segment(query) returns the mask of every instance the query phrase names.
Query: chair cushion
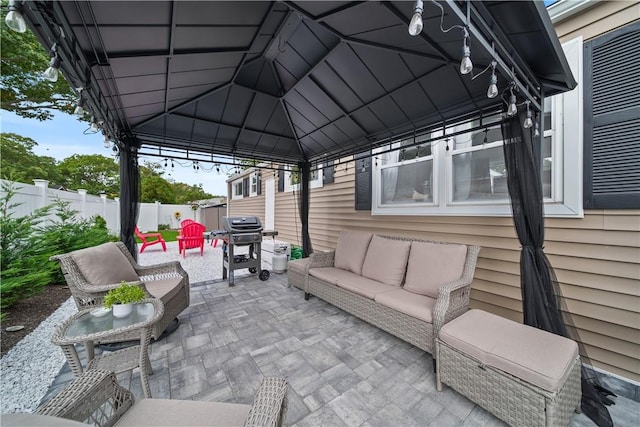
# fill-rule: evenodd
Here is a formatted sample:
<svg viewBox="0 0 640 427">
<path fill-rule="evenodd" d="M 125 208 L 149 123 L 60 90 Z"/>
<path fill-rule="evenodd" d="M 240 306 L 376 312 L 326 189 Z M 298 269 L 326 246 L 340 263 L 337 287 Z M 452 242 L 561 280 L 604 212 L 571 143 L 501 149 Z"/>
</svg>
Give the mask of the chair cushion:
<svg viewBox="0 0 640 427">
<path fill-rule="evenodd" d="M 154 399 L 144 399 L 136 402 L 114 426 L 238 426 L 243 426 L 252 405 L 184 400 Z"/>
<path fill-rule="evenodd" d="M 138 275 L 130 262 L 118 247 L 112 242 L 75 251 L 71 255 L 76 264 L 88 283 L 95 285 L 101 285 L 118 284 L 124 281 L 131 282 L 139 280 Z"/>
<path fill-rule="evenodd" d="M 444 325 L 439 334 L 441 340 L 461 352 L 470 356 L 488 366 L 501 370 L 550 392 L 555 392 L 564 384 L 578 355 L 578 346 L 574 341 L 539 329 L 521 324 L 481 310 L 474 309 Z"/>
<path fill-rule="evenodd" d="M 353 274 L 352 277 L 339 278 L 337 284 L 338 287 L 348 290 L 362 296 L 372 299 L 374 299 L 375 295 L 381 292 L 384 292 L 394 288 L 393 286 L 381 283 L 375 280 Z"/>
<path fill-rule="evenodd" d="M 411 246 L 411 242 L 401 240 L 389 239 L 379 236 L 373 236 L 368 248 L 362 269 L 362 276 L 369 278 L 388 285 L 397 286 L 401 286 L 403 280 L 405 275 L 408 257 Z"/>
<path fill-rule="evenodd" d="M 409 291 L 434 298 L 438 298 L 438 291 L 441 285 L 459 279 L 462 275 L 466 259 L 467 248 L 465 245 L 447 244 L 443 244 L 412 241 L 411 246 L 404 288 Z"/>
<path fill-rule="evenodd" d="M 317 268 L 309 268 L 309 275 L 316 278 L 334 285 L 337 285 L 339 279 L 348 279 L 354 277 L 361 277 L 349 271 L 334 267 L 321 267 Z"/>
<path fill-rule="evenodd" d="M 21 427 L 71 427 L 75 426 L 82 427 L 86 427 L 87 424 L 68 419 L 45 415 L 25 413 L 20 413 L 16 414 L 4 414 L 0 415 L 0 425 L 4 426 Z"/>
<path fill-rule="evenodd" d="M 181 286 L 179 286 L 182 277 L 173 277 L 171 278 L 158 280 L 144 281 L 146 287 L 149 292 L 153 297 L 161 299 L 164 304 L 169 303 L 173 298 L 181 290 Z"/>
<path fill-rule="evenodd" d="M 292 260 L 288 261 L 288 262 L 287 266 L 288 270 L 293 270 L 300 273 L 303 273 L 307 265 L 310 261 L 310 258 L 299 258 L 301 259 Z"/>
<path fill-rule="evenodd" d="M 436 300 L 427 296 L 419 295 L 397 288 L 375 295 L 375 301 L 380 304 L 429 323 L 432 323 L 432 313 Z"/>
<path fill-rule="evenodd" d="M 337 243 L 335 254 L 334 266 L 342 269 L 347 270 L 359 275 L 362 273 L 362 267 L 370 241 L 372 237 L 371 233 L 356 231 L 342 230 Z"/>
</svg>

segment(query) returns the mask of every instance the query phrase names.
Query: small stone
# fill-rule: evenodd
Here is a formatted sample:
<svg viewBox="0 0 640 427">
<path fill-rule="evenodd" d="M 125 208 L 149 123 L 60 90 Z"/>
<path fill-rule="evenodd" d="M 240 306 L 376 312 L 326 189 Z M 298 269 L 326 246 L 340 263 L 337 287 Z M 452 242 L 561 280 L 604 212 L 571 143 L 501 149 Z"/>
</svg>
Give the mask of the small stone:
<svg viewBox="0 0 640 427">
<path fill-rule="evenodd" d="M 8 332 L 14 332 L 19 331 L 25 328 L 24 327 L 23 325 L 16 325 L 14 326 L 10 326 L 5 329 Z"/>
</svg>

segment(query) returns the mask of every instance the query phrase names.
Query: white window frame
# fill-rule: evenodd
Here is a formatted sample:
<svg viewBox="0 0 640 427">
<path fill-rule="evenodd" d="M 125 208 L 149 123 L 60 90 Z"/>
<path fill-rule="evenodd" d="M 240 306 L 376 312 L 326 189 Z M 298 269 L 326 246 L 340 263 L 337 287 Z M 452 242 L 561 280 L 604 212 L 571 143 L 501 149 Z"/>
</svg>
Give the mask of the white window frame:
<svg viewBox="0 0 640 427">
<path fill-rule="evenodd" d="M 249 181 L 250 193 L 250 197 L 254 197 L 258 195 L 257 186 L 260 184 L 258 178 L 258 174 L 259 173 L 255 172 L 250 174 Z"/>
<path fill-rule="evenodd" d="M 239 180 L 232 181 L 232 200 L 239 200 L 244 198 L 243 193 L 243 179 L 237 179 Z M 237 190 L 239 186 L 240 190 L 239 195 L 237 191 Z"/>
<path fill-rule="evenodd" d="M 551 128 L 545 131 L 543 137 L 548 136 L 552 138 L 553 163 L 551 197 L 544 199 L 544 211 L 546 217 L 565 217 L 580 218 L 584 217 L 582 188 L 583 158 L 583 93 L 581 81 L 574 90 L 552 97 Z M 510 199 L 480 200 L 453 202 L 453 150 L 446 150 L 447 143 L 445 139 L 437 139 L 432 142 L 433 170 L 433 202 L 425 203 L 381 204 L 381 194 L 380 190 L 382 170 L 393 165 L 381 166 L 374 158 L 386 149 L 375 150 L 372 172 L 372 215 L 445 215 L 468 216 L 512 216 Z M 583 39 L 579 37 L 563 44 L 563 48 L 575 79 L 581 79 L 583 71 Z M 478 146 L 455 150 L 455 153 L 478 150 L 483 148 Z M 501 146 L 502 142 L 487 143 L 486 148 Z M 416 159 L 395 163 L 396 166 L 424 159 Z M 446 130 L 452 133 L 465 128 L 461 127 Z M 442 136 L 441 130 L 439 135 L 432 134 L 432 138 Z"/>
<path fill-rule="evenodd" d="M 284 173 L 284 192 L 301 191 L 301 183 L 291 185 L 291 176 L 293 172 L 291 170 L 291 166 L 286 166 Z M 310 175 L 309 187 L 310 189 L 323 187 L 323 172 L 322 168 L 317 168 L 312 171 Z"/>
</svg>

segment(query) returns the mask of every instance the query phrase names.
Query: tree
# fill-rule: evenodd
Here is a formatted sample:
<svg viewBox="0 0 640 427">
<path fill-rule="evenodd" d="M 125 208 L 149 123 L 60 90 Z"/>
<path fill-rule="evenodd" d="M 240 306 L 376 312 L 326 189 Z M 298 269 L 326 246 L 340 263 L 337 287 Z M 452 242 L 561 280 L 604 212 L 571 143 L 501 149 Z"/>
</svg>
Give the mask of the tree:
<svg viewBox="0 0 640 427">
<path fill-rule="evenodd" d="M 165 179 L 158 175 L 149 175 L 141 179 L 141 202 L 152 203 L 156 201 L 167 204 L 176 204 L 176 194 L 172 185 Z"/>
<path fill-rule="evenodd" d="M 119 196 L 120 187 L 119 178 L 119 165 L 111 158 L 106 157 L 102 155 L 77 155 L 77 154 L 63 160 L 59 166 L 61 172 L 65 178 L 65 185 L 72 190 L 85 189 L 91 194 L 99 194 L 104 192 L 111 198 Z"/>
<path fill-rule="evenodd" d="M 0 173 L 2 178 L 13 181 L 27 183 L 32 183 L 32 179 L 44 179 L 48 180 L 52 183 L 58 184 L 62 183 L 62 176 L 57 167 L 57 162 L 54 158 L 46 156 L 39 156 L 33 153 L 33 149 L 38 145 L 33 139 L 12 133 L 1 133 L 0 138 Z"/>
<path fill-rule="evenodd" d="M 2 0 L 2 25 L 0 25 L 0 35 L 2 42 L 2 49 L 0 59 L 0 96 L 1 108 L 13 112 L 22 117 L 46 120 L 53 118 L 52 110 L 63 111 L 72 114 L 77 98 L 70 86 L 64 78 L 59 78 L 57 82 L 50 82 L 42 77 L 42 72 L 47 68 L 50 59 L 48 54 L 38 41 L 32 32 L 18 33 L 11 30 L 4 24 L 4 18 L 7 12 L 7 2 Z"/>
<path fill-rule="evenodd" d="M 176 204 L 188 204 L 193 201 L 207 199 L 214 197 L 214 196 L 204 191 L 201 184 L 195 185 L 190 185 L 183 183 L 173 183 L 173 187 L 176 195 Z"/>
</svg>

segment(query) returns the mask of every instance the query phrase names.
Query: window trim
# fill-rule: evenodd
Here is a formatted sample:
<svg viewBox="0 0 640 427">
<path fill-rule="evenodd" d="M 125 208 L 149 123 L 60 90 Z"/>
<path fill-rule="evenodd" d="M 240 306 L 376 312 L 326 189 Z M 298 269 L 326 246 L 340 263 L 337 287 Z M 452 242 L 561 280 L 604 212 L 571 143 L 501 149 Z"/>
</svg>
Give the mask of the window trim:
<svg viewBox="0 0 640 427">
<path fill-rule="evenodd" d="M 301 183 L 291 185 L 291 178 L 292 172 L 290 166 L 286 166 L 284 172 L 284 192 L 301 191 Z M 322 168 L 316 169 L 317 173 L 315 179 L 309 181 L 309 189 L 318 188 L 323 188 L 323 172 Z"/>
<path fill-rule="evenodd" d="M 232 184 L 232 200 L 239 200 L 244 198 L 243 191 L 243 179 L 241 178 L 236 180 L 232 181 L 231 186 Z M 237 191 L 238 185 L 240 189 L 240 193 L 238 195 Z"/>
<path fill-rule="evenodd" d="M 258 172 L 254 172 L 250 174 L 249 179 L 249 197 L 256 197 L 258 194 L 258 188 L 257 188 L 259 184 L 258 176 Z M 255 189 L 254 191 L 254 187 L 255 185 Z"/>
</svg>

